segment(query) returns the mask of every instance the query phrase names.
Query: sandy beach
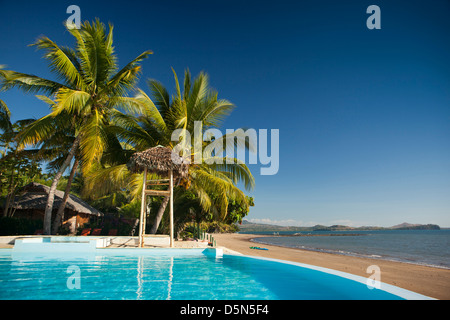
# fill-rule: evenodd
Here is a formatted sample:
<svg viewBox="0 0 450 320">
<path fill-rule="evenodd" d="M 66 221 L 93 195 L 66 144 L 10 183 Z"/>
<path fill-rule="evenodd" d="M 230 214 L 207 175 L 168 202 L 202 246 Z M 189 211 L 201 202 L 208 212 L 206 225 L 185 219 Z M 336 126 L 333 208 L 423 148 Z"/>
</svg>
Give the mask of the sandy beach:
<svg viewBox="0 0 450 320">
<path fill-rule="evenodd" d="M 409 290 L 437 299 L 450 300 L 450 270 L 397 262 L 388 261 L 377 259 L 372 259 L 309 251 L 300 249 L 288 248 L 270 245 L 262 245 L 250 241 L 252 238 L 263 237 L 263 235 L 242 234 L 214 234 L 218 246 L 247 255 L 257 256 L 298 262 L 328 268 L 366 277 L 370 276 L 366 271 L 368 266 L 373 265 L 379 265 L 381 272 L 381 282 L 394 285 Z M 268 248 L 269 251 L 250 249 L 251 246 L 257 246 Z"/>
</svg>

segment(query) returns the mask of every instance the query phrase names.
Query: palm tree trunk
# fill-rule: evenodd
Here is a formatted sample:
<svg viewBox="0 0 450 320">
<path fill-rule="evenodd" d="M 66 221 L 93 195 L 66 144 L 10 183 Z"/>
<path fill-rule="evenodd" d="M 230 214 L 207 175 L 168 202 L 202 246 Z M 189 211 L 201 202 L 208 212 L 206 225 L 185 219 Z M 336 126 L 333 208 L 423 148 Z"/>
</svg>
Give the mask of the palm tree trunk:
<svg viewBox="0 0 450 320">
<path fill-rule="evenodd" d="M 44 223 L 43 229 L 45 235 L 51 235 L 51 222 L 53 206 L 55 193 L 57 185 L 64 172 L 69 165 L 75 153 L 78 148 L 81 137 L 82 136 L 78 135 L 75 140 L 68 155 L 63 164 L 58 171 L 55 176 L 49 191 L 47 202 L 44 215 Z"/>
<path fill-rule="evenodd" d="M 8 217 L 9 215 L 9 210 L 11 199 L 14 195 L 13 193 L 8 193 L 6 199 L 6 201 L 3 214 L 4 217 Z"/>
<path fill-rule="evenodd" d="M 163 200 L 155 218 L 154 222 L 150 231 L 150 234 L 156 234 L 158 228 L 161 221 L 162 217 L 169 202 L 170 198 L 169 196 L 165 196 Z"/>
<path fill-rule="evenodd" d="M 135 219 L 135 222 L 130 233 L 130 236 L 134 236 L 135 232 L 136 232 L 136 228 L 137 228 L 139 224 L 139 220 L 141 219 Z"/>
<path fill-rule="evenodd" d="M 70 175 L 66 186 L 64 195 L 61 203 L 58 209 L 55 219 L 53 223 L 52 232 L 54 234 L 56 234 L 63 221 L 64 211 L 66 204 L 70 194 L 71 185 L 76 171 L 79 163 L 79 159 L 75 158 L 75 161 L 72 167 Z"/>
</svg>

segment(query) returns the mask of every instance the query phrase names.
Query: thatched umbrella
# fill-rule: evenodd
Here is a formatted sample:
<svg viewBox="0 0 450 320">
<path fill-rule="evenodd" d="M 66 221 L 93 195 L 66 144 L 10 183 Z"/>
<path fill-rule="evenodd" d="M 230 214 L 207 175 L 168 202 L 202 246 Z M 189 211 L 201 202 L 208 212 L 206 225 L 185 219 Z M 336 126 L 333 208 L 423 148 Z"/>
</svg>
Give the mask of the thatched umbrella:
<svg viewBox="0 0 450 320">
<path fill-rule="evenodd" d="M 178 155 L 177 155 L 169 148 L 161 146 L 157 146 L 144 151 L 133 154 L 127 166 L 130 171 L 135 173 L 144 172 L 140 218 L 139 241 L 139 246 L 143 247 L 143 237 L 145 233 L 145 228 L 144 223 L 145 219 L 146 195 L 161 196 L 170 196 L 170 246 L 173 247 L 173 181 L 174 177 L 187 177 L 188 173 L 188 166 L 186 161 Z M 169 190 L 151 190 L 147 189 L 147 172 L 155 173 L 161 176 L 169 177 Z M 152 185 L 168 185 L 163 183 L 168 179 L 163 180 L 154 180 Z"/>
<path fill-rule="evenodd" d="M 148 172 L 152 172 L 162 176 L 167 176 L 171 169 L 173 172 L 174 176 L 179 176 L 186 177 L 188 173 L 188 168 L 187 161 L 175 153 L 170 148 L 159 145 L 141 152 L 137 152 L 132 155 L 127 165 L 129 170 L 134 173 L 143 172 L 146 167 Z"/>
</svg>

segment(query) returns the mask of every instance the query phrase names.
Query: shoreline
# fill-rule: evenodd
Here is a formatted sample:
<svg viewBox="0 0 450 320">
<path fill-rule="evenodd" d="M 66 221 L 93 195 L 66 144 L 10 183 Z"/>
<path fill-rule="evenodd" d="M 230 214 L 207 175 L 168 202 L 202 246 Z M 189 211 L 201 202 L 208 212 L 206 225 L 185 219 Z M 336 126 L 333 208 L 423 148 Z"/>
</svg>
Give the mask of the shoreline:
<svg viewBox="0 0 450 320">
<path fill-rule="evenodd" d="M 360 257 L 340 254 L 307 250 L 306 249 L 264 244 L 264 247 L 270 250 L 259 250 L 249 249 L 257 243 L 251 239 L 268 237 L 270 235 L 250 234 L 233 234 L 214 234 L 217 245 L 224 247 L 224 252 L 233 253 L 238 253 L 246 255 L 271 258 L 307 264 L 336 270 L 364 277 L 368 277 L 372 274 L 366 272 L 367 268 L 372 265 L 380 266 L 381 274 L 380 282 L 389 284 L 434 298 L 444 300 L 450 300 L 450 269 L 447 269 L 403 262 L 364 257 Z"/>
<path fill-rule="evenodd" d="M 248 241 L 258 244 L 274 246 L 282 248 L 288 248 L 321 253 L 326 253 L 335 255 L 339 255 L 351 257 L 364 258 L 378 260 L 394 262 L 414 265 L 446 270 L 450 270 L 450 267 L 444 266 L 435 265 L 424 263 L 419 263 L 399 260 L 389 259 L 376 255 L 371 255 L 373 256 L 366 255 L 350 252 L 345 252 L 331 250 L 321 249 L 306 248 L 301 248 L 286 246 L 255 241 L 255 239 L 263 238 L 267 235 L 260 236 L 262 235 L 254 235 L 256 236 Z"/>
</svg>

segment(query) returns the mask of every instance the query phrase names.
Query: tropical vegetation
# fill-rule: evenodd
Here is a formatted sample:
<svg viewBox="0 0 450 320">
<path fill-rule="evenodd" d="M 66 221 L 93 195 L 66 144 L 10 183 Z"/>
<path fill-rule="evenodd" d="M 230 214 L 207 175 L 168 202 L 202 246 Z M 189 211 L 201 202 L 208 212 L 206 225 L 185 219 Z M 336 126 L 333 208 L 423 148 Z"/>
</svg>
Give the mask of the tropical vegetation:
<svg viewBox="0 0 450 320">
<path fill-rule="evenodd" d="M 175 89 L 172 94 L 157 80 L 151 79 L 147 81 L 149 93 L 137 87 L 142 71 L 141 62 L 152 54 L 150 50 L 143 52 L 120 69 L 113 45 L 113 25 L 107 27 L 98 20 L 83 23 L 80 29 L 67 29 L 75 40 L 75 48 L 60 46 L 43 35 L 33 45 L 44 52 L 44 57 L 58 80 L 54 81 L 28 74 L 0 68 L 0 90 L 18 89 L 32 94 L 49 105 L 50 113 L 42 118 L 22 120 L 13 124 L 10 120 L 10 111 L 4 102 L 0 100 L 0 127 L 2 152 L 0 162 L 1 191 L 7 203 L 4 207 L 4 216 L 11 216 L 7 208 L 18 190 L 28 182 L 40 179 L 51 186 L 44 217 L 43 226 L 45 234 L 56 234 L 60 229 L 65 202 L 61 205 L 53 222 L 52 217 L 54 193 L 57 188 L 64 190 L 66 200 L 75 181 L 75 192 L 95 207 L 116 216 L 137 217 L 139 209 L 143 175 L 131 173 L 127 168 L 127 161 L 133 153 L 160 145 L 173 149 L 179 141 L 188 142 L 186 134 L 177 141 L 172 141 L 173 131 L 194 132 L 200 123 L 200 134 L 205 136 L 200 147 L 204 159 L 199 163 L 193 147 L 187 151 L 191 161 L 188 177 L 175 181 L 175 222 L 179 232 L 191 222 L 234 224 L 243 220 L 253 202 L 238 185 L 249 191 L 254 187 L 254 179 L 249 169 L 241 160 L 228 158 L 208 148 L 213 143 L 221 148 L 231 143 L 233 148 L 252 148 L 240 134 L 219 136 L 207 135 L 207 129 L 218 128 L 235 107 L 232 103 L 225 99 L 219 99 L 218 92 L 210 88 L 208 75 L 203 72 L 193 79 L 189 71 L 185 71 L 182 85 L 173 69 Z M 146 209 L 151 221 L 150 233 L 165 232 L 167 225 L 164 215 L 168 200 L 153 198 Z M 40 169 L 43 163 L 47 163 L 46 174 Z M 192 140 L 190 146 L 198 143 Z"/>
</svg>

